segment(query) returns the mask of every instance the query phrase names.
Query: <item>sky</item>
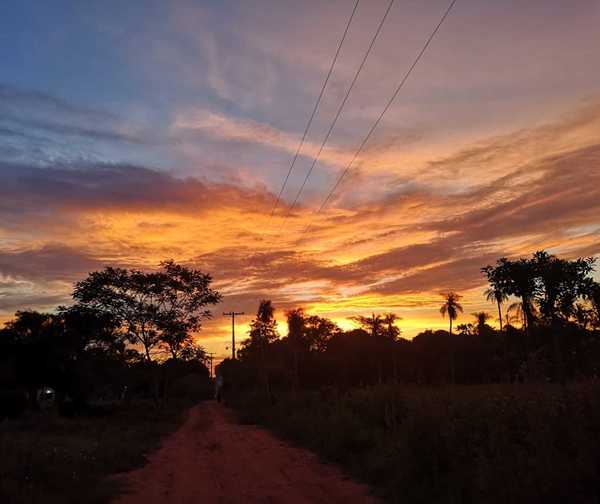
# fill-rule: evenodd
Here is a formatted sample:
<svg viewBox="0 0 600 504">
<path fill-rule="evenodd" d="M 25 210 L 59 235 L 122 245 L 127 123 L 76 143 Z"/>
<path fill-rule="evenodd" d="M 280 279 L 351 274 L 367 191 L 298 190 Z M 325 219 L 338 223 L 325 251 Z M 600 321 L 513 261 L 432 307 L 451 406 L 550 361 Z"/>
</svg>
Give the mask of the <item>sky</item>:
<svg viewBox="0 0 600 504">
<path fill-rule="evenodd" d="M 238 335 L 243 337 L 260 298 L 272 299 L 284 332 L 284 310 L 299 306 L 351 328 L 353 315 L 393 311 L 402 317 L 403 336 L 412 337 L 422 329 L 447 327 L 439 312 L 441 293 L 451 289 L 463 294 L 464 313 L 458 323 L 469 321 L 473 311 L 496 309 L 481 296 L 486 285 L 479 269 L 501 257 L 518 257 L 542 248 L 564 257 L 600 256 L 600 0 L 458 1 L 354 164 L 321 212 L 316 212 L 448 6 L 447 0 L 396 0 L 295 208 L 290 208 L 387 6 L 389 0 L 361 0 L 314 120 L 275 213 L 271 214 L 355 0 L 155 1 L 54 1 L 4 0 L 0 9 L 0 322 L 19 309 L 51 310 L 69 302 L 73 283 L 105 265 L 151 269 L 168 257 L 210 273 L 225 297 L 198 335 L 199 342 L 219 356 L 228 353 L 229 321 L 220 314 L 231 309 L 249 314 L 239 318 Z"/>
</svg>

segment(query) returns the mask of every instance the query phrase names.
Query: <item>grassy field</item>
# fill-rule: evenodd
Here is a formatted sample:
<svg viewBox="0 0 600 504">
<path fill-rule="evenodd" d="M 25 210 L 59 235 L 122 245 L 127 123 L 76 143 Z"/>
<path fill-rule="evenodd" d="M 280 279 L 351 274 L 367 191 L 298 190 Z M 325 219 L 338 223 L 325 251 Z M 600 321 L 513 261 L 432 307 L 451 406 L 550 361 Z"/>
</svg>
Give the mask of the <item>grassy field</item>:
<svg viewBox="0 0 600 504">
<path fill-rule="evenodd" d="M 352 475 L 372 485 L 376 492 L 390 502 L 417 503 L 577 503 L 598 502 L 600 474 L 600 383 L 586 383 L 566 386 L 552 385 L 463 386 L 439 388 L 383 386 L 340 393 L 334 391 L 298 393 L 295 398 L 279 394 L 274 404 L 263 400 L 260 395 L 246 395 L 233 402 L 244 420 L 264 425 L 293 440 L 318 452 L 324 459 L 341 464 Z"/>
<path fill-rule="evenodd" d="M 70 418 L 63 418 L 53 413 L 41 413 L 18 420 L 0 422 L 0 503 L 42 503 L 49 504 L 100 503 L 105 502 L 120 490 L 118 484 L 107 476 L 129 470 L 144 464 L 146 454 L 157 446 L 161 437 L 177 428 L 183 420 L 185 412 L 192 402 L 186 400 L 172 400 L 158 412 L 150 401 L 137 400 L 102 416 Z"/>
</svg>

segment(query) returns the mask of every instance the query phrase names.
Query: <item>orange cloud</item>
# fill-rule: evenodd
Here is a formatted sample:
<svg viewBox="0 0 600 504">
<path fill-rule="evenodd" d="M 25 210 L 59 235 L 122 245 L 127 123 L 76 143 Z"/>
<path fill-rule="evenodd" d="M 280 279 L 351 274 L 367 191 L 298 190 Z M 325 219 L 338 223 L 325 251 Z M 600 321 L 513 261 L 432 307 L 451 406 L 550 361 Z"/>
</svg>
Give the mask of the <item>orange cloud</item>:
<svg viewBox="0 0 600 504">
<path fill-rule="evenodd" d="M 437 311 L 440 291 L 451 287 L 465 294 L 465 312 L 491 308 L 482 299 L 483 279 L 479 269 L 499 257 L 526 254 L 543 247 L 568 256 L 600 254 L 600 144 L 590 132 L 596 127 L 600 109 L 592 108 L 580 116 L 576 114 L 554 125 L 496 138 L 430 163 L 432 172 L 413 183 L 398 181 L 362 199 L 353 196 L 370 186 L 348 186 L 316 219 L 311 208 L 300 205 L 280 231 L 281 217 L 269 217 L 275 195 L 263 187 L 246 187 L 194 178 L 179 178 L 167 172 L 123 165 L 84 165 L 77 167 L 39 167 L 3 164 L 0 170 L 0 276 L 0 314 L 4 317 L 19 307 L 48 308 L 67 301 L 73 281 L 106 264 L 151 268 L 167 257 L 210 271 L 226 299 L 197 337 L 210 348 L 225 354 L 230 324 L 217 314 L 232 307 L 253 314 L 260 298 L 273 298 L 282 323 L 285 309 L 300 305 L 347 326 L 349 317 L 361 313 L 397 311 L 403 318 L 404 335 L 411 336 L 424 328 L 446 326 Z M 486 159 L 493 168 L 501 159 L 514 159 L 514 166 L 484 172 Z M 239 337 L 243 339 L 249 319 L 240 320 Z M 307 236 L 299 233 L 311 221 L 315 226 Z M 262 140 L 273 141 L 268 130 Z M 237 135 L 253 134 L 241 128 Z M 440 180 L 429 185 L 436 173 Z"/>
</svg>

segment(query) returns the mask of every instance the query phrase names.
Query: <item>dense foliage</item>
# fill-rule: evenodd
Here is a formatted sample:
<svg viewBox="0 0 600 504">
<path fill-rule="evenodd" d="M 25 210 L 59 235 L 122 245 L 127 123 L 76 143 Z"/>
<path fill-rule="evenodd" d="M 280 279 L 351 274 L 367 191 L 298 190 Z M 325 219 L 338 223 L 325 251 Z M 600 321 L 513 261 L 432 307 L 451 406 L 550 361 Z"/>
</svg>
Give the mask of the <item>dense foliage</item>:
<svg viewBox="0 0 600 504">
<path fill-rule="evenodd" d="M 202 320 L 210 316 L 207 307 L 222 299 L 218 292 L 210 288 L 210 276 L 167 260 L 156 273 L 108 268 L 103 271 L 94 272 L 76 285 L 73 296 L 76 304 L 68 307 L 61 307 L 54 313 L 41 313 L 33 311 L 19 311 L 0 333 L 0 417 L 17 415 L 27 408 L 34 411 L 40 409 L 39 399 L 44 389 L 51 389 L 56 395 L 56 403 L 64 414 L 76 414 L 91 408 L 94 402 L 152 396 L 157 405 L 164 399 L 177 381 L 189 375 L 195 376 L 200 388 L 209 389 L 209 378 L 203 350 L 194 343 L 192 332 L 200 328 Z"/>
<path fill-rule="evenodd" d="M 500 259 L 495 266 L 488 266 L 482 269 L 491 285 L 485 296 L 498 305 L 500 330 L 489 325 L 491 316 L 485 312 L 473 313 L 473 323 L 459 323 L 453 333 L 453 325 L 463 310 L 460 295 L 454 292 L 443 293 L 440 313 L 449 319 L 449 331 L 424 331 L 411 340 L 401 338 L 398 323 L 402 319 L 393 313 L 354 317 L 360 328 L 345 333 L 330 320 L 307 314 L 300 308 L 287 311 L 288 335 L 280 339 L 275 330 L 275 312 L 270 301 L 264 300 L 236 362 L 224 362 L 223 372 L 236 387 L 250 388 L 264 386 L 284 389 L 331 387 L 343 388 L 393 382 L 424 384 L 449 383 L 466 384 L 511 382 L 556 381 L 596 377 L 600 363 L 600 285 L 591 278 L 595 261 L 590 258 L 571 260 L 561 259 L 542 251 L 530 257 L 516 260 Z M 504 315 L 504 306 L 510 299 L 514 301 Z"/>
</svg>

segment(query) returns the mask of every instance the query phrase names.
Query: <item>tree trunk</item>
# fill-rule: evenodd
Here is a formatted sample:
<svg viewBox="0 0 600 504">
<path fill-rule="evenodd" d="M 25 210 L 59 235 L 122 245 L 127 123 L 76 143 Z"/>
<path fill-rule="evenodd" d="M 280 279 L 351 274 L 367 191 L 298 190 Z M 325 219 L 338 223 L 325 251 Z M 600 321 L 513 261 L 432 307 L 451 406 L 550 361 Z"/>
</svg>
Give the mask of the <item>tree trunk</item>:
<svg viewBox="0 0 600 504">
<path fill-rule="evenodd" d="M 450 329 L 449 333 L 450 339 L 449 343 L 450 345 L 450 351 L 451 363 L 450 361 L 451 369 L 451 383 L 455 385 L 455 361 L 454 348 L 452 338 L 452 317 L 448 317 L 450 318 Z"/>
<path fill-rule="evenodd" d="M 497 302 L 498 306 L 499 320 L 500 328 L 501 333 L 503 329 L 502 317 L 501 306 L 501 302 L 499 301 Z"/>
<path fill-rule="evenodd" d="M 149 367 L 152 379 L 153 395 L 153 400 L 157 409 L 159 408 L 159 380 L 158 371 L 153 364 L 149 350 L 149 346 L 144 341 L 144 347 L 146 359 Z"/>
<path fill-rule="evenodd" d="M 530 303 L 528 298 L 522 298 L 522 305 L 524 317 L 525 327 L 525 350 L 526 356 L 529 352 L 529 348 L 531 343 L 530 331 L 530 327 L 532 320 L 532 316 Z"/>
</svg>

